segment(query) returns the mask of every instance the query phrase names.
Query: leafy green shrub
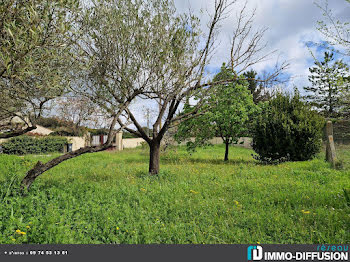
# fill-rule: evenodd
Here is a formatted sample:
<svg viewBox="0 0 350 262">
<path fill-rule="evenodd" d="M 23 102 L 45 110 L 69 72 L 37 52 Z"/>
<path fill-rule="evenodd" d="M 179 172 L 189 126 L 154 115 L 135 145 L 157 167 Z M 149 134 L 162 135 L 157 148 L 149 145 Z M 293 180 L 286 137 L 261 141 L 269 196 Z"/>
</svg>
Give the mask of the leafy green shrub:
<svg viewBox="0 0 350 262">
<path fill-rule="evenodd" d="M 252 131 L 253 141 L 253 149 L 258 155 L 256 158 L 261 161 L 271 163 L 285 161 L 302 161 L 311 159 L 319 152 L 322 144 L 321 140 L 322 136 L 322 132 L 324 125 L 324 119 L 316 112 L 312 110 L 309 105 L 301 101 L 299 93 L 296 91 L 294 95 L 287 95 L 279 94 L 269 102 L 262 105 L 262 111 L 257 117 Z"/>
<path fill-rule="evenodd" d="M 29 154 L 42 154 L 56 152 L 62 152 L 65 144 L 67 145 L 68 141 L 66 138 L 49 136 L 45 137 L 36 137 L 24 136 L 15 137 L 6 142 L 2 143 L 3 153 L 8 154 L 16 154 L 20 155 Z"/>
<path fill-rule="evenodd" d="M 70 130 L 57 130 L 59 131 L 55 131 L 49 134 L 49 136 L 55 136 L 53 137 L 62 136 L 81 136 L 81 134 L 78 134 Z"/>
</svg>

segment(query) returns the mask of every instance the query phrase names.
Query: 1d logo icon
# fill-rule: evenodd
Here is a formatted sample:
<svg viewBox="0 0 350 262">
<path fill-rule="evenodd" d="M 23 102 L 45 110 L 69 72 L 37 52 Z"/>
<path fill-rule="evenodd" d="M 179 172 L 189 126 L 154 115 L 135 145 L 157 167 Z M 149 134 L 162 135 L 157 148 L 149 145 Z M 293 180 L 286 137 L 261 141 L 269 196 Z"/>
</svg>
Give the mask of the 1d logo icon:
<svg viewBox="0 0 350 262">
<path fill-rule="evenodd" d="M 263 258 L 263 248 L 260 246 L 249 246 L 247 249 L 247 257 L 248 261 L 252 260 L 256 261 L 264 259 Z"/>
</svg>

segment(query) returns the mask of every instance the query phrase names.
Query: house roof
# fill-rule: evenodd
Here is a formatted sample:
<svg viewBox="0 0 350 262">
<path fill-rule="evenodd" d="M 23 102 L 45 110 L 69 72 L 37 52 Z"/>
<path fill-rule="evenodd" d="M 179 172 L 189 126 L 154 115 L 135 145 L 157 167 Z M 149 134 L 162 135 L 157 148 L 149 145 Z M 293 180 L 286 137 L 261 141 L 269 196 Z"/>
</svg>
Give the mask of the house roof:
<svg viewBox="0 0 350 262">
<path fill-rule="evenodd" d="M 52 130 L 39 125 L 37 125 L 37 128 L 27 133 L 35 134 L 46 135 L 50 135 L 48 134 L 55 132 L 53 131 Z"/>
</svg>

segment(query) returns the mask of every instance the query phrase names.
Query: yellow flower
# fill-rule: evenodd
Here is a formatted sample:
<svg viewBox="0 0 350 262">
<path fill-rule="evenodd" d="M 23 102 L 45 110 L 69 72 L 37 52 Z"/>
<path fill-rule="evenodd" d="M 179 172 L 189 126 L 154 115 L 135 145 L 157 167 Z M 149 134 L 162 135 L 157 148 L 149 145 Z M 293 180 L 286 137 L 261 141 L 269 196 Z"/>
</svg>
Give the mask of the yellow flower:
<svg viewBox="0 0 350 262">
<path fill-rule="evenodd" d="M 200 192 L 193 191 L 195 190 L 190 190 L 190 192 L 194 194 L 198 194 Z"/>
<path fill-rule="evenodd" d="M 119 230 L 121 228 L 117 227 L 116 226 L 116 230 Z"/>
<path fill-rule="evenodd" d="M 16 241 L 16 239 L 12 238 L 12 241 Z"/>
<path fill-rule="evenodd" d="M 144 192 L 148 191 L 147 190 L 143 188 L 139 189 Z"/>
<path fill-rule="evenodd" d="M 20 233 L 21 232 L 18 228 L 16 231 L 16 233 Z"/>
<path fill-rule="evenodd" d="M 21 235 L 26 235 L 26 232 L 20 232 Z"/>
<path fill-rule="evenodd" d="M 260 245 L 262 243 L 258 242 L 256 243 Z"/>
<path fill-rule="evenodd" d="M 239 202 L 235 200 L 234 203 L 237 205 L 239 205 Z"/>
<path fill-rule="evenodd" d="M 31 228 L 29 227 L 31 226 L 26 226 L 27 229 Z"/>
<path fill-rule="evenodd" d="M 308 211 L 302 210 L 302 213 L 305 214 L 310 214 L 310 211 Z"/>
</svg>

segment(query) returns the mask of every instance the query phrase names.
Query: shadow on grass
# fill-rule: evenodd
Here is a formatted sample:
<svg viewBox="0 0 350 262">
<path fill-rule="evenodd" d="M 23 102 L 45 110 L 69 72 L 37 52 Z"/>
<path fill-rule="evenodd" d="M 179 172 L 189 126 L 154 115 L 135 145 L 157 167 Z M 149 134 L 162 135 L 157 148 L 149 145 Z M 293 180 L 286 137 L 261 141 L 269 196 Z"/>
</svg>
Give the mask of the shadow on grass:
<svg viewBox="0 0 350 262">
<path fill-rule="evenodd" d="M 250 160 L 240 158 L 232 159 L 227 160 L 229 161 L 225 161 L 221 159 L 212 159 L 194 158 L 190 158 L 182 161 L 189 163 L 195 163 L 193 164 L 200 163 L 204 164 L 221 165 L 239 165 L 243 164 L 250 165 L 260 165 L 260 163 L 259 162 L 254 160 L 255 159 L 248 159 Z"/>
</svg>

